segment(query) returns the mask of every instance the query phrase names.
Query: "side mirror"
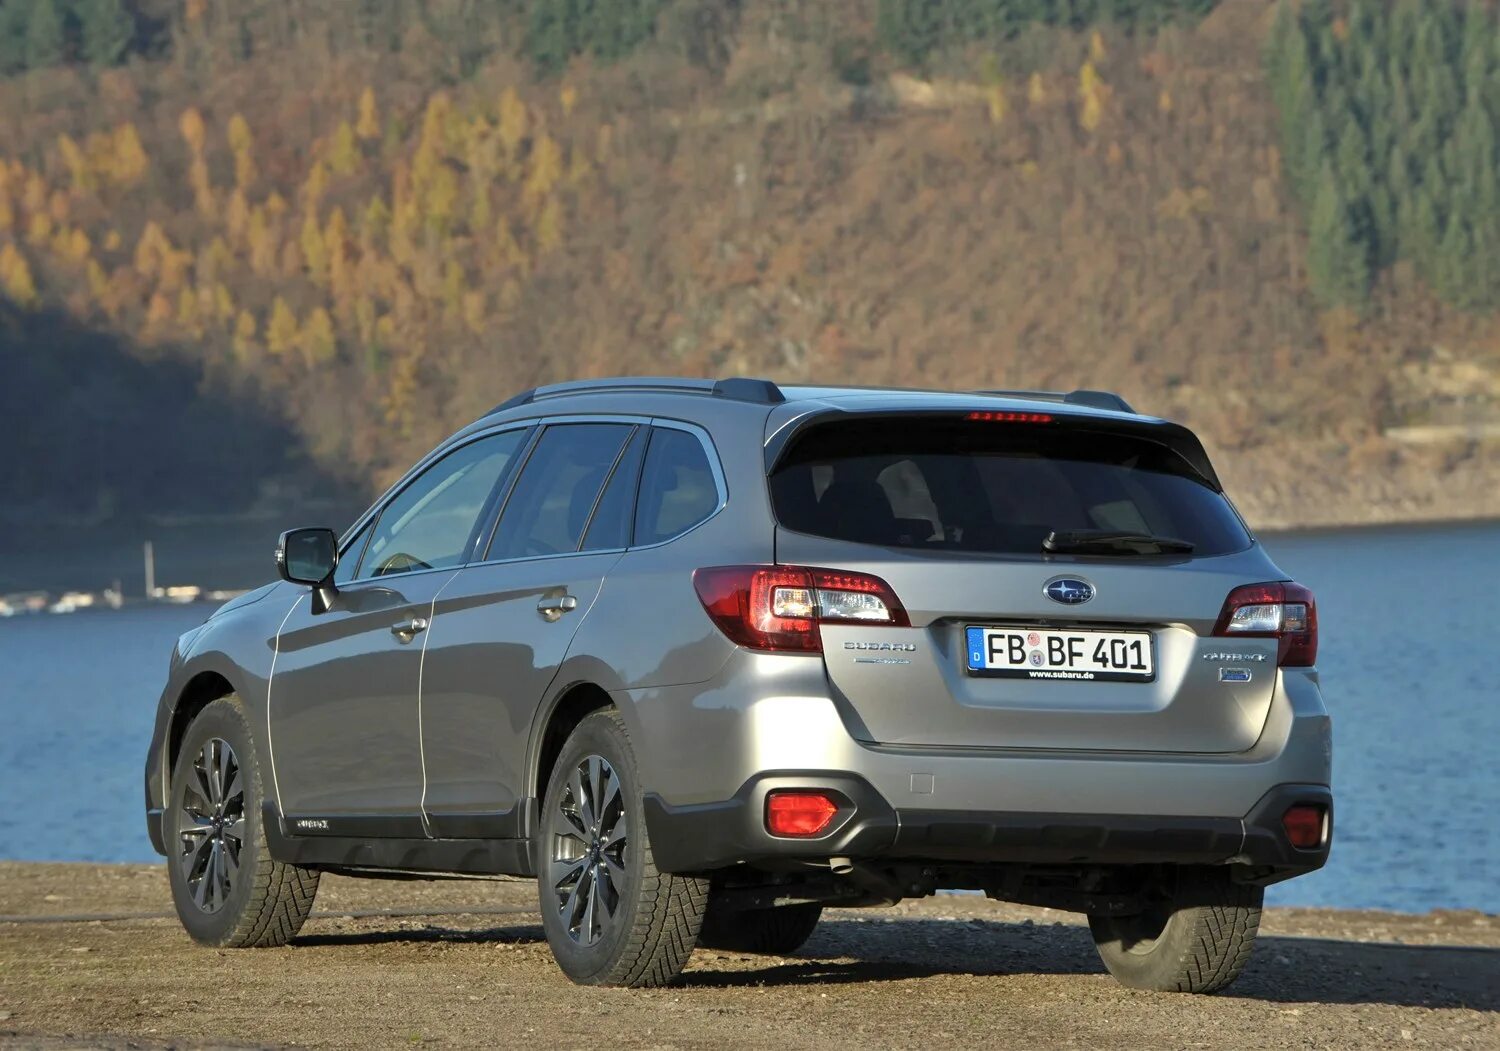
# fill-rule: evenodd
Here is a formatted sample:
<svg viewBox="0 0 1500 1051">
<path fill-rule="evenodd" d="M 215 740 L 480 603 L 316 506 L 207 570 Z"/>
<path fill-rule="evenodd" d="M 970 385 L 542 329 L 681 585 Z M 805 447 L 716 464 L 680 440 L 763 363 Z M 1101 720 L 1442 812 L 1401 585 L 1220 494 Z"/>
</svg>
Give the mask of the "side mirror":
<svg viewBox="0 0 1500 1051">
<path fill-rule="evenodd" d="M 332 530 L 324 528 L 300 528 L 281 533 L 276 552 L 276 562 L 279 576 L 286 581 L 321 589 L 330 588 L 338 561 L 337 536 Z"/>
</svg>

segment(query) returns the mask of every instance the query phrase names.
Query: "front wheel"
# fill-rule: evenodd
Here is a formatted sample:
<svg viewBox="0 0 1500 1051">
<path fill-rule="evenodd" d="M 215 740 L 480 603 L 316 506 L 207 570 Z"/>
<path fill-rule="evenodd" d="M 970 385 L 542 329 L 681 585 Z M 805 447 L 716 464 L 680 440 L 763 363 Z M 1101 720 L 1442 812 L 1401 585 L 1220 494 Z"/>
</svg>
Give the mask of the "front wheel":
<svg viewBox="0 0 1500 1051">
<path fill-rule="evenodd" d="M 262 782 L 255 744 L 239 699 L 232 695 L 211 702 L 191 723 L 183 739 L 173 771 L 166 822 L 169 880 L 178 917 L 191 937 L 199 943 L 219 947 L 282 946 L 298 932 L 311 910 L 320 877 L 317 871 L 275 861 L 270 856 L 262 824 Z"/>
<path fill-rule="evenodd" d="M 619 715 L 610 709 L 587 716 L 570 735 L 553 769 L 544 796 L 538 846 L 539 893 L 544 932 L 560 968 L 578 984 L 642 987 L 665 985 L 678 977 L 698 940 L 708 893 L 708 880 L 658 872 L 652 858 L 634 752 Z"/>
<path fill-rule="evenodd" d="M 1123 984 L 1135 988 L 1158 991 L 1209 993 L 1223 989 L 1238 977 L 1249 958 L 1257 934 L 1263 898 L 1263 888 L 1232 882 L 1226 869 L 1182 869 L 1171 879 L 1148 891 L 1147 906 L 1141 913 L 1127 916 L 1090 916 L 1089 922 L 1098 953 L 1109 972 Z"/>
</svg>

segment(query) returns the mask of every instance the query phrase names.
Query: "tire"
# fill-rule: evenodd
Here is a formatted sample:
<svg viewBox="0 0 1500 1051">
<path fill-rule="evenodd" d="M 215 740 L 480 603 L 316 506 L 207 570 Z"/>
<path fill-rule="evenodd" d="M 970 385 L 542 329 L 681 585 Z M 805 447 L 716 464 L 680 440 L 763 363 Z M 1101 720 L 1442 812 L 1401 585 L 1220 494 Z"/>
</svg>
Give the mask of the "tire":
<svg viewBox="0 0 1500 1051">
<path fill-rule="evenodd" d="M 169 879 L 177 914 L 188 934 L 199 944 L 217 947 L 262 947 L 283 945 L 297 934 L 312 909 L 320 875 L 316 870 L 276 862 L 270 857 L 262 822 L 263 786 L 256 747 L 240 700 L 232 695 L 210 702 L 187 728 L 172 775 L 165 821 Z M 227 771 L 227 782 L 219 778 L 220 771 Z"/>
<path fill-rule="evenodd" d="M 786 905 L 769 908 L 734 911 L 722 908 L 711 896 L 698 943 L 703 947 L 737 952 L 783 956 L 797 951 L 812 934 L 820 919 L 823 906 L 817 902 Z"/>
<path fill-rule="evenodd" d="M 635 754 L 618 713 L 608 709 L 587 716 L 567 739 L 545 789 L 537 846 L 539 899 L 544 931 L 558 965 L 571 980 L 582 985 L 649 987 L 669 984 L 680 974 L 698 940 L 708 895 L 708 880 L 659 872 L 652 861 Z M 602 803 L 596 816 L 594 801 Z"/>
<path fill-rule="evenodd" d="M 1132 988 L 1173 992 L 1212 993 L 1227 987 L 1240 975 L 1250 956 L 1258 930 L 1264 889 L 1232 882 L 1226 869 L 1181 869 L 1171 890 L 1154 894 L 1152 905 L 1141 914 L 1121 917 L 1090 916 L 1089 923 L 1099 955 L 1109 972 L 1121 983 Z"/>
</svg>

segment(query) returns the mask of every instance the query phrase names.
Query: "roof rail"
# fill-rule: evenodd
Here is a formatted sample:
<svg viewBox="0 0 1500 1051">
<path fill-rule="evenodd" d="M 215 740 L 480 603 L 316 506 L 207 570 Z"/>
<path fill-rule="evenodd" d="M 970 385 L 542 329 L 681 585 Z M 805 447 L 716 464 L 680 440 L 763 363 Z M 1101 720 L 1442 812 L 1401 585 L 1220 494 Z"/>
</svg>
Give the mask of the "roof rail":
<svg viewBox="0 0 1500 1051">
<path fill-rule="evenodd" d="M 491 415 L 544 399 L 581 394 L 645 392 L 668 392 L 714 396 L 760 404 L 777 404 L 786 400 L 776 383 L 764 379 L 737 377 L 714 380 L 683 377 L 612 377 L 558 383 L 536 387 L 522 392 L 494 407 L 487 415 Z"/>
<path fill-rule="evenodd" d="M 1080 389 L 1069 392 L 1026 390 L 985 389 L 973 392 L 978 394 L 1062 403 L 1134 414 L 1135 410 L 1118 394 L 1102 390 Z"/>
<path fill-rule="evenodd" d="M 761 404 L 780 404 L 786 400 L 784 394 L 776 383 L 765 379 L 742 377 L 729 377 L 715 382 L 710 393 L 716 396 Z"/>
</svg>

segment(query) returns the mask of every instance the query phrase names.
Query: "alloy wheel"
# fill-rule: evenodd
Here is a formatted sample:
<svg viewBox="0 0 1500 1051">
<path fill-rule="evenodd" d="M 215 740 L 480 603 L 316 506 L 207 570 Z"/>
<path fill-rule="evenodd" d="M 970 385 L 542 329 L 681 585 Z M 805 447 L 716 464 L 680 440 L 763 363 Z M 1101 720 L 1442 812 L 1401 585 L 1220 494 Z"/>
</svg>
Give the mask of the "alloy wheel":
<svg viewBox="0 0 1500 1051">
<path fill-rule="evenodd" d="M 591 754 L 578 761 L 555 805 L 549 877 L 555 892 L 559 916 L 572 942 L 589 947 L 600 940 L 619 912 L 626 879 L 625 854 L 628 843 L 628 825 L 619 775 L 605 758 Z"/>
<path fill-rule="evenodd" d="M 194 904 L 201 910 L 212 914 L 222 908 L 238 881 L 246 824 L 244 789 L 239 762 L 230 744 L 221 738 L 209 738 L 189 768 L 178 820 L 179 846 L 177 864 Z"/>
</svg>

